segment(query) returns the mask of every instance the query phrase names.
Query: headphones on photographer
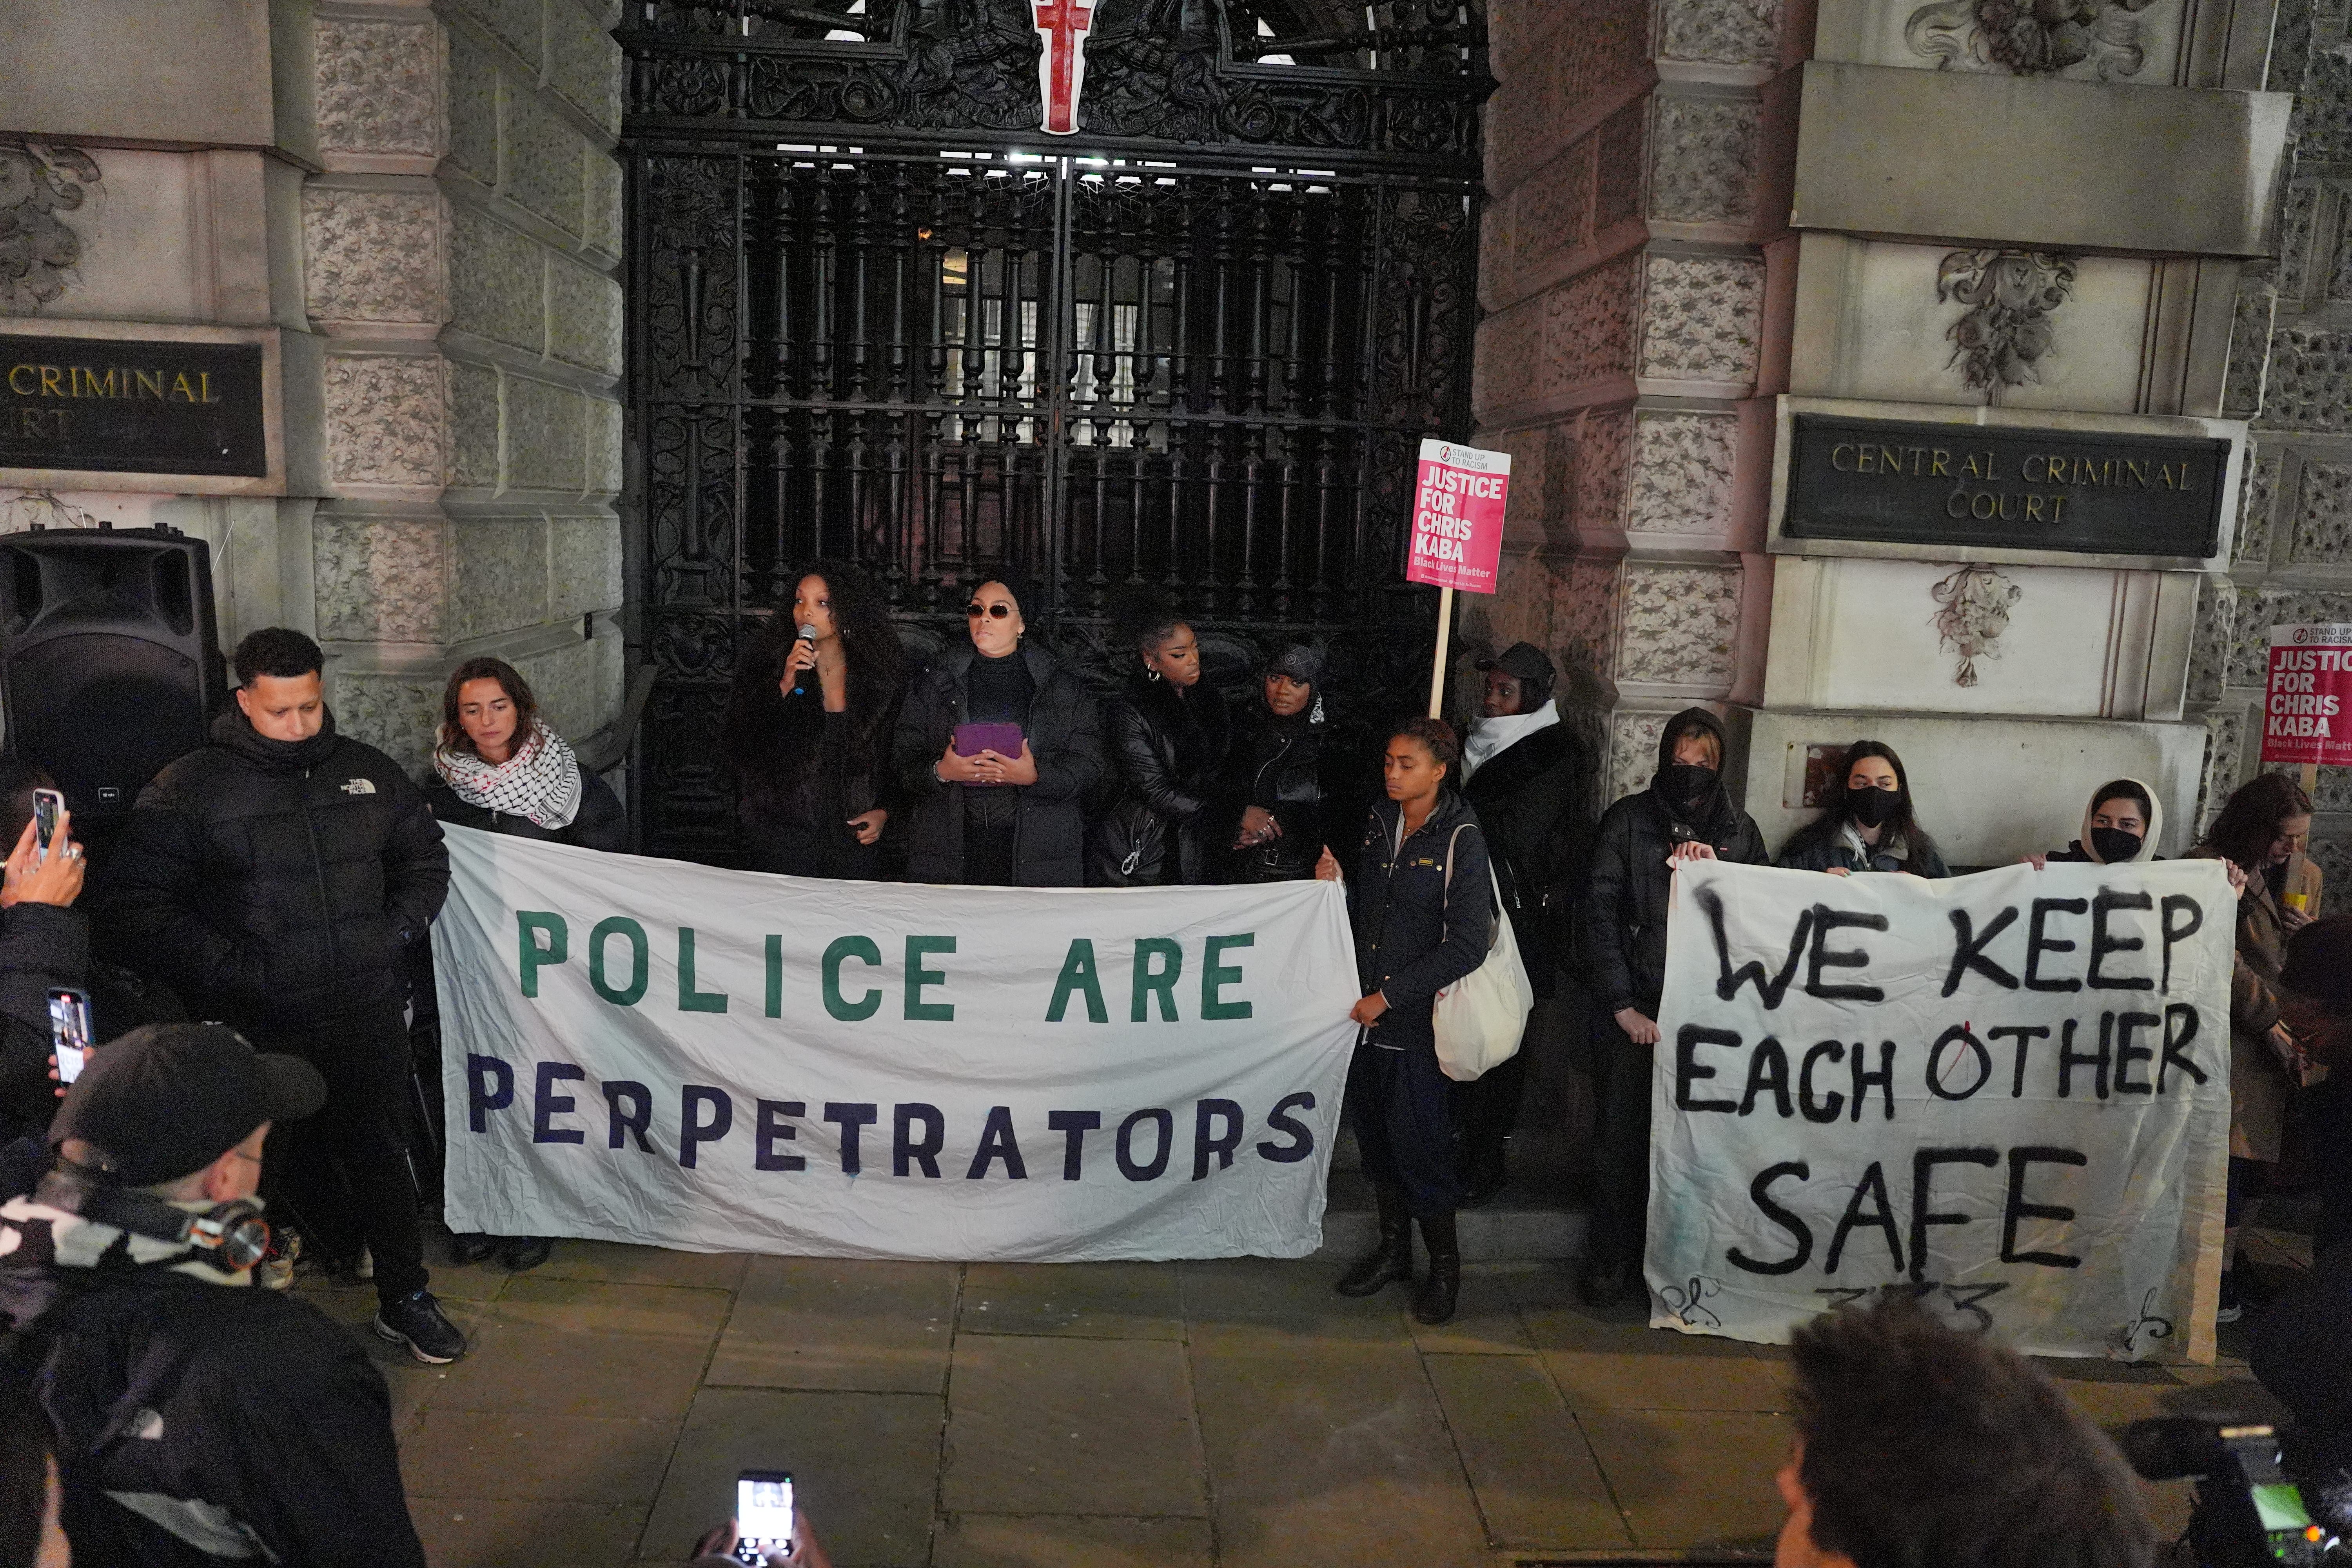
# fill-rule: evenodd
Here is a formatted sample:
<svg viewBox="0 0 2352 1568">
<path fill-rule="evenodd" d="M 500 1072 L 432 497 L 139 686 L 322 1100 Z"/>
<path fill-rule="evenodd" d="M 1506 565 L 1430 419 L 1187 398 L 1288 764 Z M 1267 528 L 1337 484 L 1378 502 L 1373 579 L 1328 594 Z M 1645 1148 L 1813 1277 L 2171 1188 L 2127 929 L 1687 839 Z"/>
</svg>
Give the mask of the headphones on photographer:
<svg viewBox="0 0 2352 1568">
<path fill-rule="evenodd" d="M 253 1268 L 268 1251 L 271 1233 L 259 1201 L 236 1198 L 196 1212 L 182 1209 L 162 1198 L 118 1184 L 112 1156 L 86 1144 L 87 1157 L 78 1162 L 59 1152 L 54 1168 L 43 1178 L 34 1196 L 37 1202 L 136 1236 L 188 1247 L 219 1268 L 235 1273 Z"/>
</svg>

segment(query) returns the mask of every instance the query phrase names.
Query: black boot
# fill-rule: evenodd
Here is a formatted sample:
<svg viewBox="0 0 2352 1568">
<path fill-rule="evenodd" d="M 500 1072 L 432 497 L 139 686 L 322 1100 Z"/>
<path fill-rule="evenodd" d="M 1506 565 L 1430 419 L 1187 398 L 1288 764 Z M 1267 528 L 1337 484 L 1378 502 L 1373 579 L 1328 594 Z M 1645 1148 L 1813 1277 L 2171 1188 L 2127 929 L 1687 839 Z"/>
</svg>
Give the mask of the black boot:
<svg viewBox="0 0 2352 1568">
<path fill-rule="evenodd" d="M 1373 1295 L 1390 1283 L 1412 1279 L 1411 1222 L 1402 1190 L 1376 1185 L 1381 1241 L 1375 1250 L 1351 1266 L 1334 1287 L 1340 1295 L 1360 1298 Z"/>
<path fill-rule="evenodd" d="M 1448 1212 L 1440 1216 L 1420 1220 L 1423 1241 L 1431 1259 L 1428 1274 L 1413 1298 L 1412 1310 L 1416 1321 L 1433 1326 L 1448 1322 L 1455 1314 L 1461 1278 L 1461 1260 L 1454 1213 Z"/>
</svg>

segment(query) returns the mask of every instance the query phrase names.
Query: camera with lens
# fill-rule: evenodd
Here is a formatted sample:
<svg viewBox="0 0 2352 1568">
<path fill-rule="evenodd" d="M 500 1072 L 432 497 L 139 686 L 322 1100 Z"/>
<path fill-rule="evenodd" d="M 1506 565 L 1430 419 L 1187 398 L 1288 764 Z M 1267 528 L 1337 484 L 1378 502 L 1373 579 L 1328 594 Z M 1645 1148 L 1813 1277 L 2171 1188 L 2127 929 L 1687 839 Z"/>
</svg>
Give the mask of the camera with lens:
<svg viewBox="0 0 2352 1568">
<path fill-rule="evenodd" d="M 2260 1422 L 2214 1422 L 2182 1416 L 2133 1422 L 2121 1435 L 2121 1447 L 2137 1473 L 2150 1480 L 2193 1479 L 2196 1482 L 2186 1543 L 2203 1568 L 2352 1568 L 2352 1543 L 2345 1540 L 2347 1509 L 2352 1509 L 2352 1474 L 2302 1452 L 2295 1435 Z"/>
</svg>

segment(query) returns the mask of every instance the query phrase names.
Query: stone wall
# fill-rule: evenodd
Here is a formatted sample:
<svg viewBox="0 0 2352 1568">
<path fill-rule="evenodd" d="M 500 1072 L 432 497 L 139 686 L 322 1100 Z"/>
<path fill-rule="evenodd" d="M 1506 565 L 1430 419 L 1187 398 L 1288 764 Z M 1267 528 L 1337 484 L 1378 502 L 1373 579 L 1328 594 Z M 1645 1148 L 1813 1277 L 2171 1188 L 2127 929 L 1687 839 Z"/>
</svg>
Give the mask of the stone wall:
<svg viewBox="0 0 2352 1568">
<path fill-rule="evenodd" d="M 312 630 L 328 651 L 330 694 L 342 727 L 422 767 L 446 671 L 461 656 L 496 653 L 523 668 L 557 728 L 580 740 L 614 721 L 622 696 L 620 481 L 619 167 L 620 54 L 609 36 L 621 0 L 407 0 L 290 5 L 262 0 L 0 0 L 0 28 L 13 47 L 0 65 L 0 160 L 76 189 L 73 204 L 23 200 L 25 183 L 0 180 L 0 233 L 42 225 L 39 260 L 18 268 L 0 251 L 0 316 L 41 331 L 134 336 L 160 330 L 260 332 L 283 364 L 282 480 L 226 484 L 0 471 L 0 528 L 169 522 L 212 542 L 224 641 L 273 622 Z"/>
<path fill-rule="evenodd" d="M 1755 421 L 1770 268 L 1758 242 L 1769 208 L 1765 89 L 1783 65 L 1783 9 L 1772 0 L 1597 0 L 1571 5 L 1493 0 L 1493 67 L 1501 87 L 1487 109 L 1487 206 L 1479 269 L 1483 306 L 1474 399 L 1481 443 L 1511 451 L 1515 467 L 1502 592 L 1468 606 L 1464 635 L 1473 647 L 1529 639 L 1560 661 L 1570 708 L 1605 757 L 1603 799 L 1645 782 L 1662 719 L 1695 700 L 1754 700 L 1770 571 L 1740 506 L 1769 457 L 1769 421 Z"/>
<path fill-rule="evenodd" d="M 2200 819 L 2209 821 L 2231 789 L 2260 770 L 2260 701 L 2270 626 L 2304 621 L 2352 622 L 2352 48 L 2346 0 L 2285 0 L 2273 39 L 2267 86 L 2296 94 L 2291 166 L 2279 227 L 2276 265 L 2241 285 L 2229 387 L 2230 412 L 2254 423 L 2254 439 L 2231 570 L 2201 598 L 2189 698 L 2212 734 Z M 2339 889 L 2352 883 L 2352 769 L 2322 769 L 2312 849 Z"/>
<path fill-rule="evenodd" d="M 332 493 L 320 507 L 313 546 L 318 634 L 336 655 L 336 699 L 346 721 L 404 758 L 420 758 L 427 746 L 444 670 L 460 655 L 495 652 L 523 669 L 557 729 L 582 738 L 611 721 L 622 694 L 620 533 L 611 503 L 620 486 L 617 378 L 620 370 L 619 228 L 619 56 L 607 33 L 619 0 L 450 0 L 427 7 L 320 5 L 315 21 L 322 172 L 303 191 L 306 279 L 313 321 L 329 340 L 324 383 Z"/>
</svg>

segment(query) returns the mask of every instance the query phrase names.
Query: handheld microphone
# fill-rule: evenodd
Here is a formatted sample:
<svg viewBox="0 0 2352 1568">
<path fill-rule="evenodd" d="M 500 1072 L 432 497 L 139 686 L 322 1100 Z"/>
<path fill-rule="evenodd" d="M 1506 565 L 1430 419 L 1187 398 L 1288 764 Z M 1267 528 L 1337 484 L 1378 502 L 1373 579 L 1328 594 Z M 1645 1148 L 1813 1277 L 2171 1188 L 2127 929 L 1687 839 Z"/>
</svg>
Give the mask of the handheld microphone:
<svg viewBox="0 0 2352 1568">
<path fill-rule="evenodd" d="M 799 641 L 813 647 L 817 637 L 817 628 L 812 624 L 803 623 L 798 626 L 797 634 Z M 807 670 L 797 673 L 793 689 L 795 695 L 802 693 Z"/>
</svg>

